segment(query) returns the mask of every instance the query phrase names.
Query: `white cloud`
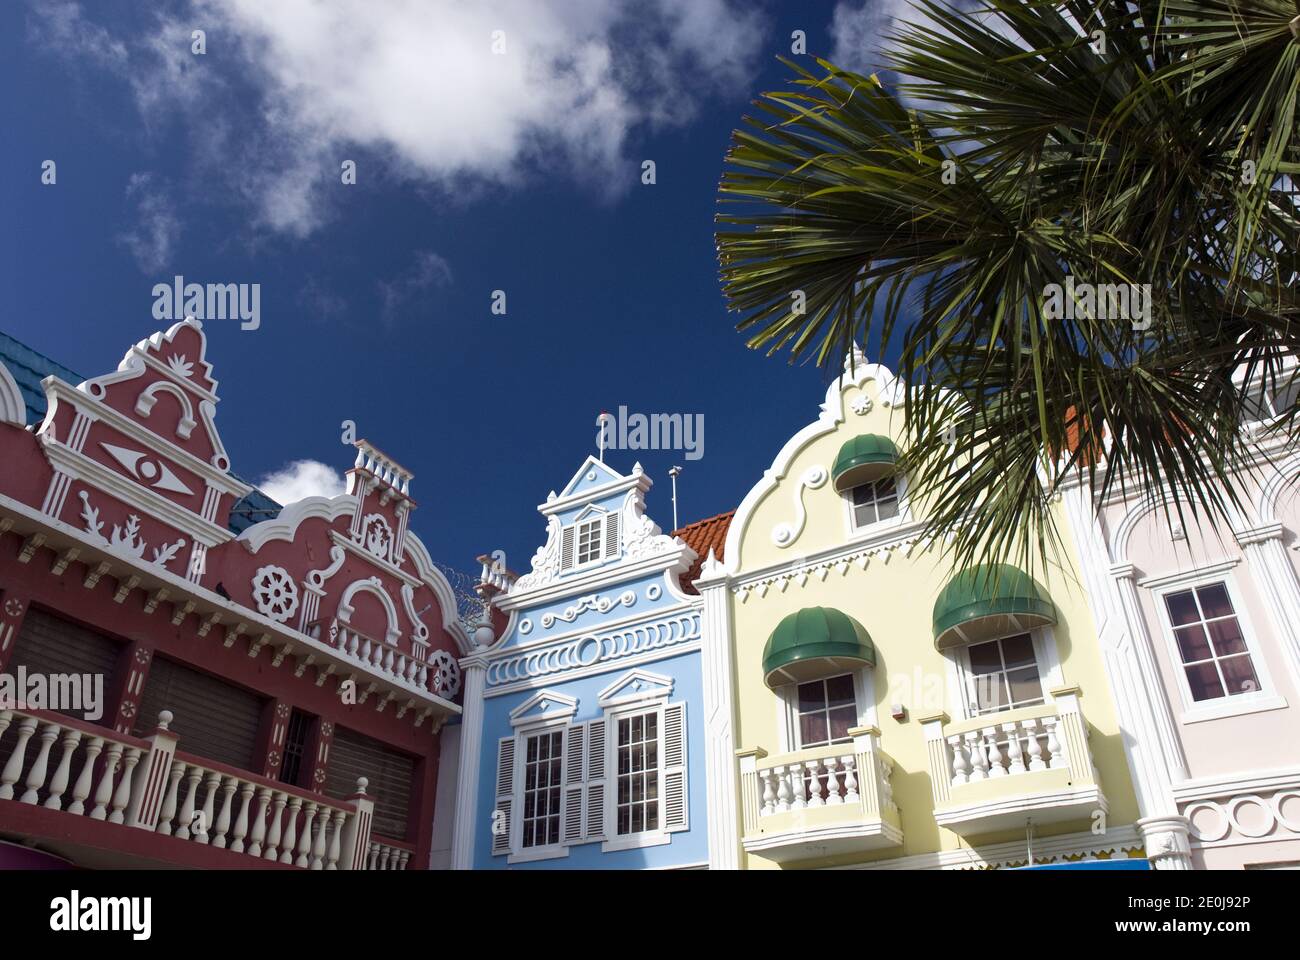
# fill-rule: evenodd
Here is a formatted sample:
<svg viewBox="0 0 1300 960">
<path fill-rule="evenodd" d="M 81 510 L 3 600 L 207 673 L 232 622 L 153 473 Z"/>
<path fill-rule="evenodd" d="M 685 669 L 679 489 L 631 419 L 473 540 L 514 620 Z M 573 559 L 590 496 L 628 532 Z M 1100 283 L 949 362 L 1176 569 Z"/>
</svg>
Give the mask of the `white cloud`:
<svg viewBox="0 0 1300 960">
<path fill-rule="evenodd" d="M 136 201 L 137 221 L 135 228 L 119 235 L 119 239 L 132 254 L 143 272 L 158 273 L 168 266 L 173 249 L 181 231 L 181 224 L 174 212 L 172 202 L 166 189 L 156 184 L 150 173 L 136 173 L 129 178 L 125 196 Z"/>
<path fill-rule="evenodd" d="M 935 27 L 934 20 L 911 0 L 837 0 L 829 30 L 834 43 L 829 59 L 838 66 L 861 73 L 868 73 L 888 68 L 880 50 L 890 44 L 890 36 L 909 23 Z M 965 12 L 968 16 L 991 24 L 994 30 L 1005 37 L 1015 39 L 1015 35 L 994 11 L 989 10 L 982 0 L 950 0 L 950 5 Z"/>
<path fill-rule="evenodd" d="M 345 492 L 345 482 L 338 472 L 326 464 L 313 460 L 305 459 L 291 462 L 286 466 L 263 477 L 256 485 L 268 496 L 284 505 L 288 505 L 310 496 L 335 497 Z"/>
<path fill-rule="evenodd" d="M 718 90 L 745 89 L 761 43 L 760 17 L 742 0 L 334 0 L 193 0 L 178 13 L 159 17 L 151 35 L 116 38 L 84 18 L 77 4 L 34 7 L 32 36 L 62 56 L 79 33 L 94 36 L 97 50 L 90 62 L 129 83 L 142 113 L 149 117 L 180 106 L 197 127 L 236 127 L 238 150 L 225 156 L 236 191 L 256 206 L 258 223 L 276 231 L 306 236 L 327 218 L 342 159 L 357 159 L 359 183 L 385 165 L 399 176 L 433 184 L 451 195 L 476 186 L 516 184 L 529 177 L 567 178 L 610 194 L 634 182 L 639 165 L 625 155 L 630 132 L 638 125 L 682 122 L 693 114 L 700 98 Z M 206 29 L 207 53 L 199 58 L 188 51 L 192 28 Z M 256 103 L 234 90 L 223 74 L 255 87 Z M 504 31 L 505 53 L 493 53 L 493 31 Z"/>
</svg>

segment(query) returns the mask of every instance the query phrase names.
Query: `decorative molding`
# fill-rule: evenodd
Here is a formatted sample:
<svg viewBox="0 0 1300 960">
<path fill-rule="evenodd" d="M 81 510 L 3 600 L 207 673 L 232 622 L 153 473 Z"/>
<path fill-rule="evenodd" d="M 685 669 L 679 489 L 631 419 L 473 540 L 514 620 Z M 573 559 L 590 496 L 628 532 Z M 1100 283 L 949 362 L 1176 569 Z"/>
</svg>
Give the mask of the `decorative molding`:
<svg viewBox="0 0 1300 960">
<path fill-rule="evenodd" d="M 99 544 L 122 554 L 127 557 L 142 561 L 147 542 L 139 535 L 139 516 L 133 513 L 128 515 L 125 526 L 113 525 L 111 539 L 101 533 L 105 521 L 99 521 L 99 510 L 91 506 L 87 491 L 83 490 L 78 493 L 83 505 L 81 514 L 86 534 Z M 154 549 L 150 563 L 163 568 L 174 558 L 185 545 L 185 538 L 179 538 L 173 543 L 165 543 Z"/>
<path fill-rule="evenodd" d="M 560 642 L 541 645 L 519 653 L 494 658 L 488 666 L 486 684 L 490 688 L 597 665 L 603 665 L 642 653 L 685 644 L 700 638 L 700 616 L 698 610 L 691 610 L 674 617 L 647 621 L 599 635 L 591 633 L 572 637 Z"/>
<path fill-rule="evenodd" d="M 15 379 L 4 364 L 0 362 L 0 421 L 20 426 L 26 426 L 26 405 Z"/>
<path fill-rule="evenodd" d="M 272 540 L 294 541 L 299 525 L 309 519 L 321 519 L 331 523 L 340 517 L 350 515 L 355 509 L 356 499 L 347 493 L 335 497 L 311 496 L 286 506 L 276 517 L 261 521 L 246 528 L 236 539 L 245 542 L 253 553 L 260 551 L 265 544 Z"/>
<path fill-rule="evenodd" d="M 801 476 L 792 494 L 795 516 L 794 522 L 783 521 L 772 528 L 771 535 L 772 542 L 780 548 L 787 548 L 797 540 L 803 531 L 807 518 L 807 512 L 803 500 L 804 490 L 819 490 L 830 477 L 824 466 L 814 465 L 806 470 Z"/>
<path fill-rule="evenodd" d="M 569 720 L 576 714 L 579 701 L 576 697 L 550 690 L 542 690 L 530 697 L 510 712 L 509 718 L 512 728 L 559 720 Z"/>
<path fill-rule="evenodd" d="M 331 577 L 335 575 L 342 566 L 346 558 L 346 552 L 340 547 L 335 545 L 330 547 L 329 555 L 332 562 L 327 567 L 307 572 L 305 582 L 307 586 L 319 590 L 323 590 L 325 584 Z"/>
<path fill-rule="evenodd" d="M 282 623 L 287 622 L 297 610 L 299 602 L 297 587 L 287 570 L 277 565 L 269 565 L 258 568 L 252 579 L 252 596 L 258 611 L 271 620 Z"/>
<path fill-rule="evenodd" d="M 668 699 L 672 695 L 675 683 L 674 679 L 666 675 L 654 673 L 640 668 L 635 668 L 622 675 L 599 692 L 597 703 L 603 708 L 614 706 Z"/>
<path fill-rule="evenodd" d="M 376 576 L 355 580 L 344 590 L 339 602 L 336 617 L 343 623 L 351 627 L 351 618 L 355 610 L 350 600 L 359 592 L 365 592 L 376 596 L 385 610 L 388 623 L 385 642 L 395 646 L 401 634 L 399 629 L 397 611 L 380 578 Z"/>
<path fill-rule="evenodd" d="M 557 619 L 569 623 L 574 623 L 583 612 L 592 611 L 604 614 L 617 606 L 631 607 L 636 604 L 637 597 L 635 591 L 627 590 L 615 598 L 592 594 L 578 598 L 574 604 L 566 608 L 563 612 L 556 614 L 548 612 L 541 616 L 541 626 L 546 629 L 552 627 Z"/>
</svg>

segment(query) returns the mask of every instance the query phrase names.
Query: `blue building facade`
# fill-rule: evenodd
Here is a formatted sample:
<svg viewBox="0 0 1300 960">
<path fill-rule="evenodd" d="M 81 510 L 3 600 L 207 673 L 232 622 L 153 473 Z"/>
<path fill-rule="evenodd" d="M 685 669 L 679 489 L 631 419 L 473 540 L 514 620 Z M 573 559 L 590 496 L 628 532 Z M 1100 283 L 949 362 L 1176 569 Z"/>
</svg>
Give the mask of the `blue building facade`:
<svg viewBox="0 0 1300 960">
<path fill-rule="evenodd" d="M 532 558 L 532 570 L 493 595 L 492 605 L 508 618 L 499 638 L 480 632 L 484 645 L 464 661 L 467 675 L 453 865 L 472 869 L 539 868 L 619 869 L 704 867 L 709 861 L 701 653 L 701 598 L 681 581 L 698 557 L 690 545 L 665 533 L 644 513 L 644 497 L 653 482 L 637 464 L 627 476 L 590 456 L 560 493 L 553 492 L 538 509 L 547 520 L 547 540 Z"/>
</svg>

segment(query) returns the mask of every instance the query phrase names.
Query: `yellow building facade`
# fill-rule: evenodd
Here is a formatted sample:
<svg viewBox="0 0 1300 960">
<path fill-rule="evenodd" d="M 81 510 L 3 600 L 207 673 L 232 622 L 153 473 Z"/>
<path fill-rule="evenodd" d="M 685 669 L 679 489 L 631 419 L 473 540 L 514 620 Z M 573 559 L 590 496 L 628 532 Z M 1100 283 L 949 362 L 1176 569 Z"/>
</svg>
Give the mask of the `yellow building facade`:
<svg viewBox="0 0 1300 960">
<path fill-rule="evenodd" d="M 1006 565 L 956 575 L 939 548 L 920 539 L 923 518 L 894 462 L 904 445 L 901 383 L 886 369 L 858 355 L 828 390 L 820 416 L 789 440 L 735 512 L 721 557 L 709 555 L 697 585 L 705 599 L 706 697 L 710 770 L 726 771 L 709 784 L 715 865 L 751 868 L 951 868 L 1146 857 L 1125 749 L 1087 600 L 1072 568 L 1051 568 L 1036 581 Z"/>
</svg>

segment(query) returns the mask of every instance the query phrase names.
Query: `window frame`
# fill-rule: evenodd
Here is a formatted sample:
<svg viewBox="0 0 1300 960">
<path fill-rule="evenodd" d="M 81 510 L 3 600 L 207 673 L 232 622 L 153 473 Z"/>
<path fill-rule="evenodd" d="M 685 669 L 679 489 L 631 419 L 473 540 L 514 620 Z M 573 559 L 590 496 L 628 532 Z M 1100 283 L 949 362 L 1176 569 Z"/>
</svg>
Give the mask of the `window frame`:
<svg viewBox="0 0 1300 960">
<path fill-rule="evenodd" d="M 568 801 L 565 777 L 569 761 L 569 726 L 574 723 L 577 704 L 576 699 L 544 689 L 526 700 L 516 708 L 511 718 L 511 736 L 514 742 L 511 803 L 507 865 L 568 857 L 570 847 L 564 843 L 564 827 Z M 543 734 L 559 733 L 561 738 L 560 831 L 558 843 L 527 847 L 522 846 L 527 739 Z M 543 698 L 556 706 L 547 715 L 529 715 L 529 711 Z"/>
<path fill-rule="evenodd" d="M 778 711 L 777 732 L 782 754 L 805 749 L 823 749 L 819 747 L 804 748 L 800 744 L 800 736 L 798 702 L 798 688 L 801 684 L 796 682 L 783 685 L 775 690 L 782 708 Z M 876 726 L 876 705 L 874 669 L 866 666 L 855 669 L 832 672 L 816 679 L 827 680 L 846 675 L 853 676 L 855 704 L 857 712 L 855 727 Z"/>
<path fill-rule="evenodd" d="M 1052 691 L 1065 685 L 1054 634 L 1053 626 L 1049 624 L 1025 630 L 1020 630 L 961 645 L 947 651 L 950 687 L 956 690 L 954 704 L 960 707 L 961 720 L 990 719 L 1014 709 L 1031 709 L 1027 707 L 984 713 L 979 713 L 972 696 L 974 677 L 970 660 L 970 648 L 988 642 L 1005 640 L 1027 633 L 1031 639 L 1043 694 L 1043 705 L 1052 705 L 1055 701 Z"/>
<path fill-rule="evenodd" d="M 1231 564 L 1212 565 L 1178 575 L 1150 580 L 1145 583 L 1158 618 L 1170 669 L 1175 675 L 1182 708 L 1180 721 L 1185 724 L 1283 708 L 1288 704 L 1274 682 L 1246 604 L 1231 569 L 1237 564 L 1235 559 Z M 1227 695 L 1207 701 L 1195 701 L 1192 693 L 1166 601 L 1168 595 L 1218 584 L 1223 584 L 1240 627 L 1245 645 L 1260 685 L 1257 691 L 1236 695 Z"/>
<path fill-rule="evenodd" d="M 656 691 L 643 698 L 607 705 L 602 715 L 605 725 L 605 785 L 603 853 L 670 844 L 673 834 L 665 829 L 665 782 L 665 746 L 666 729 L 664 713 L 669 703 L 667 693 Z M 619 720 L 655 712 L 658 739 L 657 754 L 659 825 L 655 830 L 628 834 L 617 834 L 618 788 L 618 772 L 617 765 L 618 749 L 617 724 Z"/>
<path fill-rule="evenodd" d="M 849 540 L 860 539 L 890 528 L 909 522 L 911 518 L 907 494 L 908 486 L 906 474 L 896 471 L 887 476 L 894 481 L 898 510 L 895 516 L 863 525 L 857 525 L 852 492 L 857 487 L 851 487 L 838 494 L 842 504 L 846 534 Z"/>
</svg>

